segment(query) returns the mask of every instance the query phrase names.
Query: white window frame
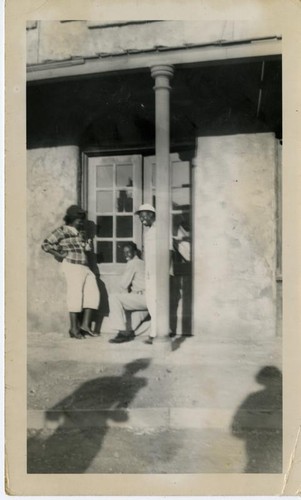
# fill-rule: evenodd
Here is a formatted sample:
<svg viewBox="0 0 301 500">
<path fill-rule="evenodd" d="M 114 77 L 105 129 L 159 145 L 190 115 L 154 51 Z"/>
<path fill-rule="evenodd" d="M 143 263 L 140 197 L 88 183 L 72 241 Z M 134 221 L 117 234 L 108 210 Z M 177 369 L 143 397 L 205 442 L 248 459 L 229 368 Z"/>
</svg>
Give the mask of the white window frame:
<svg viewBox="0 0 301 500">
<path fill-rule="evenodd" d="M 113 263 L 100 263 L 98 265 L 102 274 L 120 274 L 121 271 L 125 264 L 117 262 L 116 242 L 134 241 L 140 249 L 142 246 L 142 237 L 141 224 L 138 218 L 134 214 L 135 210 L 138 208 L 142 201 L 142 155 L 107 155 L 101 152 L 95 152 L 91 153 L 83 152 L 82 165 L 82 203 L 84 207 L 88 212 L 88 219 L 96 222 L 98 215 L 103 216 L 109 215 L 113 217 L 113 233 L 112 237 L 99 238 L 96 234 L 94 242 L 95 250 L 97 247 L 97 242 L 106 241 L 112 241 L 113 250 Z M 121 189 L 116 184 L 116 169 L 119 165 L 132 163 L 133 167 L 133 185 L 132 189 L 133 197 L 133 212 L 118 212 L 117 207 L 113 205 L 112 212 L 96 212 L 96 194 L 97 188 L 93 189 L 93 182 L 92 175 L 95 175 L 95 163 L 97 159 L 102 163 L 113 163 L 114 173 L 114 179 L 112 188 L 100 188 L 104 191 L 113 191 L 113 200 L 117 199 L 116 192 Z M 133 237 L 116 237 L 116 230 L 117 216 L 133 216 Z"/>
</svg>

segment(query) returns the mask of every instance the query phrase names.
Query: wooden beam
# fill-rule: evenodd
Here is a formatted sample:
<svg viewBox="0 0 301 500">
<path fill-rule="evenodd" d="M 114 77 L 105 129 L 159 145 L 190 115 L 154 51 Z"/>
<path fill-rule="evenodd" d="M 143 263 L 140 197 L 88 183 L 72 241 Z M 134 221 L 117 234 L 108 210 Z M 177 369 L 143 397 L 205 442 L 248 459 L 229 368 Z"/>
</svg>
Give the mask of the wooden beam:
<svg viewBox="0 0 301 500">
<path fill-rule="evenodd" d="M 244 41 L 240 43 L 238 42 L 233 45 L 217 45 L 194 48 L 188 47 L 184 49 L 171 50 L 160 52 L 160 51 L 137 54 L 119 55 L 110 57 L 85 59 L 79 58 L 73 60 L 53 62 L 30 66 L 28 69 L 27 78 L 28 82 L 48 81 L 63 78 L 63 79 L 119 71 L 133 71 L 133 70 L 150 68 L 156 65 L 178 65 L 179 67 L 188 64 L 205 64 L 212 61 L 226 61 L 256 57 L 265 57 L 277 55 L 281 55 L 281 39 L 274 39 L 254 41 L 247 43 Z"/>
</svg>

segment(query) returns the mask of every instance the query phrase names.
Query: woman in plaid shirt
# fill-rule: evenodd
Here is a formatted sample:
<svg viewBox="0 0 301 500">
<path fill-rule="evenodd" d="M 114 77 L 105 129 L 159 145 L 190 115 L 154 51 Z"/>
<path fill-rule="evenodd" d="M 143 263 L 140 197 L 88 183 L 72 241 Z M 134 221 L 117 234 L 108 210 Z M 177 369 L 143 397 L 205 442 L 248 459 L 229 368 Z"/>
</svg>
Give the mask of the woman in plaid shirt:
<svg viewBox="0 0 301 500">
<path fill-rule="evenodd" d="M 67 210 L 64 218 L 65 224 L 55 230 L 43 241 L 42 248 L 44 251 L 53 255 L 57 261 L 62 262 L 62 268 L 66 279 L 67 287 L 67 304 L 70 316 L 70 328 L 69 333 L 71 337 L 78 339 L 85 338 L 86 334 L 93 336 L 97 335 L 92 332 L 90 327 L 93 310 L 98 309 L 100 296 L 95 276 L 89 267 L 86 252 L 92 251 L 91 240 L 86 240 L 83 229 L 86 216 L 86 212 L 76 205 L 72 205 Z M 82 320 L 80 325 L 80 318 L 82 315 Z"/>
</svg>

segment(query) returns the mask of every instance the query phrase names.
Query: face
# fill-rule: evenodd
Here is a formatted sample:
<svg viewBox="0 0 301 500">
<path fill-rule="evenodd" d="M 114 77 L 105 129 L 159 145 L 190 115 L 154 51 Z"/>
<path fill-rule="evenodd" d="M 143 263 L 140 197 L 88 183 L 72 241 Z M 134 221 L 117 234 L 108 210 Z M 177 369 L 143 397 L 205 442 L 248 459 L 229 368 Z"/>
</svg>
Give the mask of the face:
<svg viewBox="0 0 301 500">
<path fill-rule="evenodd" d="M 76 218 L 71 225 L 77 229 L 79 231 L 83 229 L 84 224 L 84 220 L 81 218 Z"/>
<path fill-rule="evenodd" d="M 141 222 L 144 226 L 148 227 L 152 226 L 152 225 L 155 220 L 155 215 L 153 212 L 147 211 L 143 211 L 139 213 L 139 218 Z"/>
<path fill-rule="evenodd" d="M 136 254 L 136 252 L 131 247 L 127 246 L 126 245 L 123 249 L 123 251 L 124 257 L 127 262 L 133 259 Z"/>
</svg>

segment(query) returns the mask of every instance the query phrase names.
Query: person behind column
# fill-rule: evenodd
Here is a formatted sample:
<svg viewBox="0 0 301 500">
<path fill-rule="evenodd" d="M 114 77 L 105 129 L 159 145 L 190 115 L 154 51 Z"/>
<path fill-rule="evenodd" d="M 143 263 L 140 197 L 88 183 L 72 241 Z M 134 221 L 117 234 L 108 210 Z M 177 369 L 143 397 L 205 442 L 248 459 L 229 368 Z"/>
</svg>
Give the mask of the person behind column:
<svg viewBox="0 0 301 500">
<path fill-rule="evenodd" d="M 156 212 L 154 207 L 149 204 L 142 204 L 135 213 L 139 218 L 142 224 L 146 229 L 144 237 L 144 250 L 145 272 L 145 279 L 146 301 L 147 307 L 151 317 L 151 330 L 149 338 L 144 342 L 151 345 L 157 334 L 156 327 L 156 248 L 156 226 L 155 222 L 156 218 Z"/>
<path fill-rule="evenodd" d="M 65 224 L 54 230 L 42 243 L 42 248 L 46 253 L 50 253 L 57 261 L 61 263 L 62 270 L 65 276 L 67 287 L 67 303 L 70 319 L 70 325 L 69 334 L 71 338 L 81 339 L 85 338 L 85 335 L 95 336 L 90 327 L 92 314 L 93 310 L 97 309 L 99 304 L 100 296 L 95 276 L 88 266 L 87 253 L 92 250 L 91 241 L 86 239 L 83 229 L 86 216 L 86 212 L 77 205 L 73 205 L 68 208 L 64 217 Z"/>
<path fill-rule="evenodd" d="M 127 262 L 125 271 L 122 277 L 120 287 L 122 292 L 109 295 L 110 314 L 110 318 L 112 329 L 117 332 L 117 336 L 109 341 L 112 343 L 121 343 L 133 340 L 135 337 L 135 330 L 138 328 L 148 315 L 145 294 L 145 271 L 144 262 L 139 258 L 137 246 L 134 242 L 129 242 L 124 245 L 123 249 L 124 257 Z M 132 311 L 131 318 L 132 330 L 127 330 L 126 325 L 126 311 Z"/>
<path fill-rule="evenodd" d="M 182 213 L 174 218 L 174 227 L 172 239 L 173 240 L 172 263 L 172 270 L 170 278 L 170 337 L 175 337 L 177 329 L 177 310 L 179 301 L 182 296 L 182 336 L 191 336 L 191 303 L 192 299 L 191 292 L 191 242 L 190 219 L 189 210 L 190 212 L 190 205 L 181 205 Z"/>
</svg>

